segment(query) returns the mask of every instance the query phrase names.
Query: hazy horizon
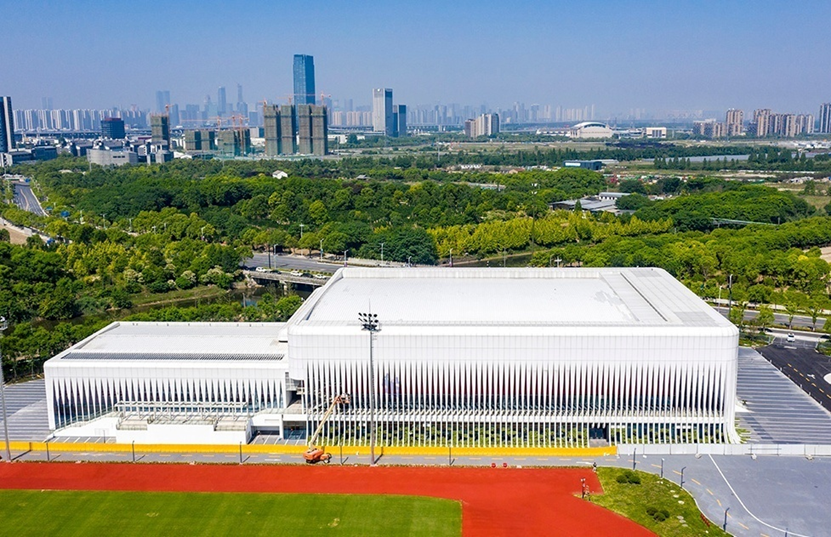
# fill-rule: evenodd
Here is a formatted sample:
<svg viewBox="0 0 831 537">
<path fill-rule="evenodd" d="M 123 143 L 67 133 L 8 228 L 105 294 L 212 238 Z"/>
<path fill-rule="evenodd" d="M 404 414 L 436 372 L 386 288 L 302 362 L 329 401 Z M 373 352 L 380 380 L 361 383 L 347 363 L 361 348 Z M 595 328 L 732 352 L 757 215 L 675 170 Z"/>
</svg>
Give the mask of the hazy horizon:
<svg viewBox="0 0 831 537">
<path fill-rule="evenodd" d="M 370 104 L 372 87 L 393 87 L 395 100 L 412 106 L 439 102 L 508 107 L 515 101 L 573 108 L 594 104 L 600 117 L 642 108 L 652 113 L 664 110 L 709 110 L 771 108 L 779 112 L 816 113 L 821 103 L 831 101 L 831 72 L 822 59 L 823 51 L 831 50 L 831 35 L 825 26 L 831 18 L 831 3 L 823 2 L 642 2 L 635 4 L 595 1 L 563 4 L 531 1 L 505 2 L 481 1 L 471 6 L 369 1 L 355 7 L 323 2 L 277 5 L 254 2 L 185 1 L 144 10 L 133 4 L 20 2 L 1 0 L 6 42 L 13 44 L 0 86 L 0 95 L 11 95 L 16 109 L 41 108 L 41 97 L 52 97 L 55 108 L 154 107 L 155 90 L 170 90 L 174 104 L 201 104 L 208 93 L 215 102 L 217 87 L 226 86 L 229 103 L 236 102 L 236 83 L 243 84 L 245 101 L 282 100 L 292 92 L 292 60 L 295 53 L 314 55 L 317 92 L 331 94 L 334 99 L 353 99 L 356 106 Z"/>
</svg>

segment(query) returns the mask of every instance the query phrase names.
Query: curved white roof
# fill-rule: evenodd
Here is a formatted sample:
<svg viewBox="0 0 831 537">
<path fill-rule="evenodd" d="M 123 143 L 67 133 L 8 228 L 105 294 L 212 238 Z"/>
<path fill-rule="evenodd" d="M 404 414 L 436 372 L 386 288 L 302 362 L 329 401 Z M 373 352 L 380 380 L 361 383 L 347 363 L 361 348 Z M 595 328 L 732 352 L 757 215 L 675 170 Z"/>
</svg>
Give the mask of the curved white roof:
<svg viewBox="0 0 831 537">
<path fill-rule="evenodd" d="M 603 123 L 590 121 L 588 122 L 584 122 L 577 124 L 572 127 L 574 129 L 578 129 L 590 127 L 598 127 L 607 129 L 611 128 L 609 126 Z"/>
</svg>

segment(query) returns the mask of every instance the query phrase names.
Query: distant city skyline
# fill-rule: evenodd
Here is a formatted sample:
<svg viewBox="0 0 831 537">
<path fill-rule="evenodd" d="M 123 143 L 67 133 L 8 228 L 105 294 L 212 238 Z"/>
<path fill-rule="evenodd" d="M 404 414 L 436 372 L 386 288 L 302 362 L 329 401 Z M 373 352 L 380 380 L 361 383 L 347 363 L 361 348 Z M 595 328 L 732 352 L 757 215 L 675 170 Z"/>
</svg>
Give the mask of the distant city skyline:
<svg viewBox="0 0 831 537">
<path fill-rule="evenodd" d="M 24 6 L 9 0 L 0 0 L 6 40 L 22 44 L 8 58 L 0 94 L 13 95 L 17 109 L 40 108 L 42 99 L 51 99 L 56 108 L 154 107 L 155 91 L 169 90 L 174 104 L 201 104 L 207 92 L 216 96 L 217 88 L 242 84 L 252 104 L 267 99 L 276 102 L 293 93 L 292 67 L 295 53 L 315 56 L 316 92 L 369 105 L 372 88 L 393 87 L 400 101 L 413 105 L 436 103 L 486 104 L 495 109 L 517 102 L 578 108 L 595 103 L 598 117 L 619 116 L 633 110 L 713 110 L 769 108 L 797 113 L 818 113 L 820 104 L 831 100 L 831 71 L 824 68 L 824 51 L 831 50 L 831 36 L 825 27 L 831 16 L 831 3 L 811 1 L 790 4 L 768 1 L 718 3 L 641 1 L 637 4 L 601 1 L 570 3 L 524 1 L 509 3 L 484 0 L 474 7 L 430 1 L 410 4 L 370 0 L 359 5 L 328 3 L 278 5 L 244 1 L 233 4 L 185 1 L 166 6 L 165 16 L 146 24 L 130 4 L 56 4 L 35 0 Z M 271 20 L 291 21 L 274 32 Z M 798 31 L 798 39 L 787 39 L 785 29 Z M 124 50 L 142 51 L 125 55 Z"/>
</svg>

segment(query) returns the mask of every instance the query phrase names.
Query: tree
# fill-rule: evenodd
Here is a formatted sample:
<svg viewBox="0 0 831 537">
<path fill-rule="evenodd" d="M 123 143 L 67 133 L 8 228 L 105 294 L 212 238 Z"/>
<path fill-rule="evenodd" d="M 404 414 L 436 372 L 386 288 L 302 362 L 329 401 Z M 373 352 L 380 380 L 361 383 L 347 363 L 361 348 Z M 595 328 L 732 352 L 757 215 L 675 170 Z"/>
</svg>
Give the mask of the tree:
<svg viewBox="0 0 831 537">
<path fill-rule="evenodd" d="M 808 306 L 806 310 L 811 317 L 812 321 L 812 331 L 816 331 L 816 326 L 819 314 L 822 309 L 820 304 L 818 300 L 814 299 L 810 301 Z"/>
<path fill-rule="evenodd" d="M 789 301 L 784 304 L 785 311 L 788 317 L 788 328 L 791 329 L 794 316 L 800 313 L 801 310 L 798 305 L 793 302 Z"/>
<path fill-rule="evenodd" d="M 741 332 L 743 328 L 745 323 L 745 313 L 747 304 L 745 302 L 741 302 L 729 310 L 729 320 L 734 324 L 739 327 Z"/>
<path fill-rule="evenodd" d="M 760 332 L 764 332 L 766 328 L 774 323 L 775 319 L 773 311 L 769 306 L 761 306 L 755 319 L 754 318 L 754 322 L 759 328 Z"/>
</svg>

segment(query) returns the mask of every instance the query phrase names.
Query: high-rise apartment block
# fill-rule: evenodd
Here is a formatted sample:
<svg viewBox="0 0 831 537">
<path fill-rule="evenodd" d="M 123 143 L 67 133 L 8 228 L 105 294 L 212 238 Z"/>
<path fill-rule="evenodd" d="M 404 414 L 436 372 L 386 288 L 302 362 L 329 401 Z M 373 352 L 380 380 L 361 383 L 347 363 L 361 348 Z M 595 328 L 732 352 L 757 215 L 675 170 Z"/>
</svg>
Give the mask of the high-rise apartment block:
<svg viewBox="0 0 831 537">
<path fill-rule="evenodd" d="M 16 146 L 14 135 L 14 115 L 12 105 L 11 97 L 7 96 L 0 96 L 0 153 L 5 153 L 14 150 Z"/>
<path fill-rule="evenodd" d="M 491 136 L 499 133 L 500 129 L 499 116 L 498 114 L 483 114 L 474 119 L 470 119 L 466 121 L 464 127 L 466 135 L 473 138 L 484 136 Z"/>
<path fill-rule="evenodd" d="M 280 155 L 302 154 L 325 155 L 328 151 L 328 113 L 326 107 L 314 105 L 303 104 L 301 105 L 265 105 L 264 110 L 264 131 L 266 155 L 272 157 Z"/>
<path fill-rule="evenodd" d="M 281 142 L 279 154 L 293 154 L 297 153 L 297 119 L 295 106 L 291 105 L 281 105 L 279 109 L 280 137 Z"/>
<path fill-rule="evenodd" d="M 821 105 L 819 113 L 819 132 L 829 134 L 827 133 L 831 133 L 831 103 L 825 103 Z"/>
<path fill-rule="evenodd" d="M 301 154 L 312 154 L 312 111 L 313 105 L 303 104 L 296 107 L 298 140 L 298 152 Z"/>
<path fill-rule="evenodd" d="M 815 126 L 815 119 L 813 115 L 809 114 L 779 114 L 773 113 L 768 109 L 759 109 L 754 112 L 754 121 L 752 127 L 755 126 L 754 130 L 757 137 L 777 136 L 784 137 L 793 137 L 813 133 Z"/>
<path fill-rule="evenodd" d="M 311 129 L 312 155 L 324 156 L 328 153 L 328 109 L 323 106 L 313 106 L 311 112 Z"/>
<path fill-rule="evenodd" d="M 771 131 L 771 117 L 772 113 L 770 109 L 758 109 L 754 111 L 754 122 L 756 126 L 755 133 L 757 137 L 765 137 L 769 135 Z"/>
<path fill-rule="evenodd" d="M 151 116 L 151 139 L 153 143 L 167 142 L 168 146 L 170 145 L 170 131 L 169 116 L 166 114 L 156 114 Z"/>
<path fill-rule="evenodd" d="M 706 120 L 693 122 L 693 130 L 695 135 L 711 138 L 721 138 L 727 136 L 728 130 L 728 125 L 717 121 L 711 118 Z"/>
<path fill-rule="evenodd" d="M 373 131 L 383 133 L 387 136 L 394 136 L 393 95 L 392 89 L 386 88 L 377 88 L 373 90 L 373 103 L 372 107 L 373 127 Z"/>
<path fill-rule="evenodd" d="M 313 105 L 316 103 L 315 85 L 314 62 L 313 56 L 309 55 L 297 54 L 294 57 L 293 71 L 294 93 L 294 105 L 308 104 Z"/>
<path fill-rule="evenodd" d="M 268 156 L 276 156 L 281 154 L 281 128 L 279 108 L 277 105 L 273 105 L 265 104 L 263 108 L 263 121 L 265 144 L 265 154 Z"/>
<path fill-rule="evenodd" d="M 729 109 L 726 114 L 726 127 L 728 136 L 739 136 L 744 133 L 743 120 L 743 111 L 736 109 Z"/>
<path fill-rule="evenodd" d="M 101 137 L 107 139 L 124 139 L 126 136 L 125 125 L 123 119 L 109 117 L 111 118 L 104 118 L 101 122 Z"/>
</svg>

